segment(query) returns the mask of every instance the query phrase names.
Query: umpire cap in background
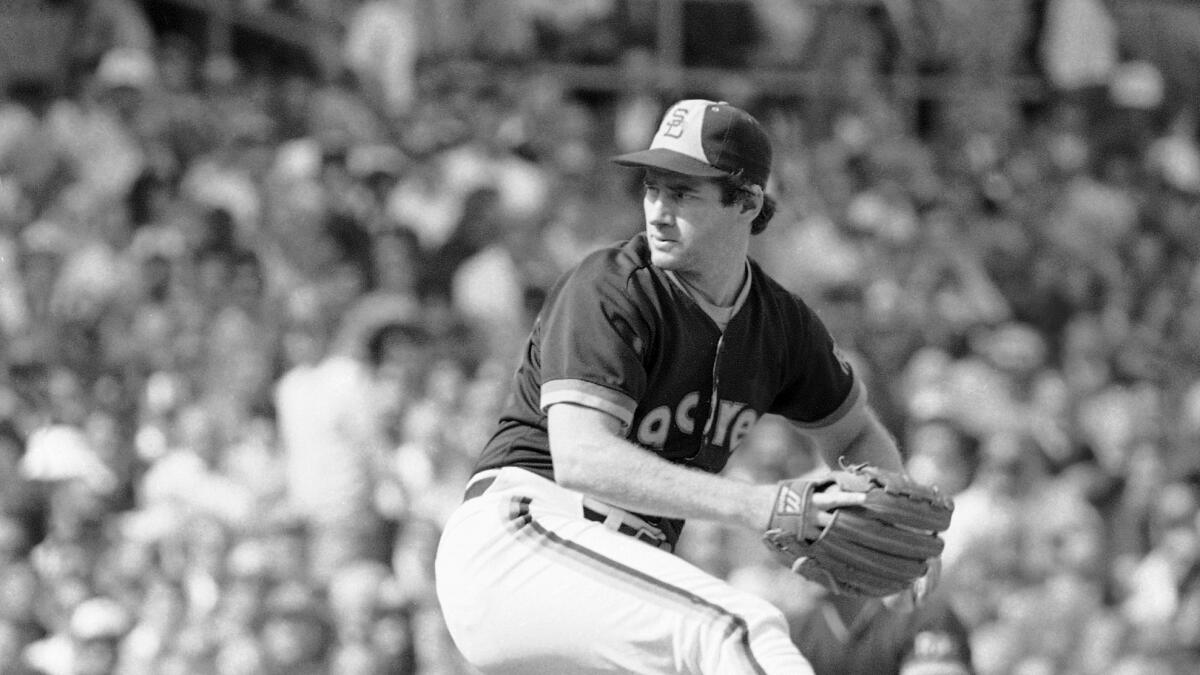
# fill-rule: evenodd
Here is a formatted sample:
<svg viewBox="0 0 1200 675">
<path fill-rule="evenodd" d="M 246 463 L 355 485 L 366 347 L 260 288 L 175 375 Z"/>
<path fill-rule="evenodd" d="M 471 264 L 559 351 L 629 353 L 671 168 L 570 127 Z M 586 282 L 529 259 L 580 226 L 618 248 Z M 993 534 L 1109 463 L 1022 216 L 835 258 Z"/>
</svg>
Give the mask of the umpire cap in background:
<svg viewBox="0 0 1200 675">
<path fill-rule="evenodd" d="M 666 111 L 649 149 L 616 156 L 613 161 L 624 166 L 657 168 L 692 176 L 715 178 L 730 176 L 764 187 L 769 177 L 772 158 L 771 144 L 765 131 L 755 117 L 728 103 L 697 99 L 688 99 L 677 102 Z"/>
</svg>

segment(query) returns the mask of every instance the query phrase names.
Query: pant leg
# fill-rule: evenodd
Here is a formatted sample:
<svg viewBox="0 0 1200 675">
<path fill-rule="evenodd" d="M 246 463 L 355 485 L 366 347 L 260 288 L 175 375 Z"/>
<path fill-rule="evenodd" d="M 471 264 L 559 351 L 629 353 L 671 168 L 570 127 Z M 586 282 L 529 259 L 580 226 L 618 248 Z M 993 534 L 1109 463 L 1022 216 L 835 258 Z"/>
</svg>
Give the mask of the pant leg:
<svg viewBox="0 0 1200 675">
<path fill-rule="evenodd" d="M 581 496 L 519 469 L 504 469 L 488 493 L 464 503 L 449 519 L 439 546 L 436 565 L 437 591 L 451 635 L 466 658 L 486 673 L 686 673 L 705 674 L 772 673 L 803 674 L 812 670 L 790 640 L 784 615 L 767 601 L 736 589 L 682 559 L 582 518 Z"/>
</svg>

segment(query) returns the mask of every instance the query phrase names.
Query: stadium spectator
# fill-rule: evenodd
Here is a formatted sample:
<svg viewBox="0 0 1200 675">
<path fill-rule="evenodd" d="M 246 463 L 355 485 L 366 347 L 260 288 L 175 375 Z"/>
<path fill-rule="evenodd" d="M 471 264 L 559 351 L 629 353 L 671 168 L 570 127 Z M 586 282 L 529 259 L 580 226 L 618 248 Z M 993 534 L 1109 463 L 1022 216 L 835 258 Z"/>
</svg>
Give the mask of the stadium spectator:
<svg viewBox="0 0 1200 675">
<path fill-rule="evenodd" d="M 641 16 L 648 3 L 521 3 L 413 2 L 423 27 L 409 106 L 389 123 L 357 84 L 307 72 L 278 72 L 243 56 L 202 54 L 182 36 L 156 35 L 131 1 L 89 3 L 109 27 L 78 44 L 78 77 L 64 83 L 6 82 L 0 106 L 0 663 L 42 675 L 71 667 L 61 655 L 83 654 L 96 672 L 259 673 L 282 667 L 345 672 L 463 672 L 428 597 L 428 544 L 454 504 L 513 367 L 507 342 L 528 329 L 529 310 L 565 268 L 591 247 L 624 235 L 631 210 L 596 196 L 622 180 L 603 168 L 656 91 L 654 78 L 621 102 L 577 93 L 549 69 L 512 67 L 548 55 L 608 59 L 612 11 Z M 1039 44 L 1025 3 L 888 3 L 888 11 L 947 12 L 952 30 L 920 57 L 952 74 L 1004 72 L 1036 57 L 1057 86 L 1024 108 L 975 75 L 912 127 L 907 105 L 883 85 L 890 33 L 848 11 L 830 22 L 847 40 L 805 33 L 818 18 L 768 1 L 754 6 L 788 21 L 763 34 L 790 52 L 747 57 L 791 63 L 803 51 L 840 69 L 836 98 L 732 88 L 781 138 L 774 172 L 780 215 L 753 255 L 818 306 L 907 453 L 908 467 L 958 498 L 940 591 L 966 627 L 976 672 L 1189 673 L 1200 652 L 1196 442 L 1200 435 L 1198 145 L 1187 73 L 1197 12 L 1179 3 L 1130 2 L 1111 15 L 1124 51 L 1068 64 L 1070 41 L 1063 15 L 1097 10 L 1096 2 L 1058 0 Z M 803 583 L 764 563 L 762 546 L 702 527 L 681 541 L 681 550 L 803 618 L 819 601 Z M 766 424 L 739 452 L 769 454 L 767 481 L 813 468 Z M 362 565 L 385 571 L 374 606 L 342 611 L 338 579 Z M 254 11 L 303 10 L 299 4 L 256 2 Z M 600 26 L 596 42 L 570 44 L 567 37 Z M 504 68 L 467 59 L 483 55 L 509 57 Z"/>
</svg>

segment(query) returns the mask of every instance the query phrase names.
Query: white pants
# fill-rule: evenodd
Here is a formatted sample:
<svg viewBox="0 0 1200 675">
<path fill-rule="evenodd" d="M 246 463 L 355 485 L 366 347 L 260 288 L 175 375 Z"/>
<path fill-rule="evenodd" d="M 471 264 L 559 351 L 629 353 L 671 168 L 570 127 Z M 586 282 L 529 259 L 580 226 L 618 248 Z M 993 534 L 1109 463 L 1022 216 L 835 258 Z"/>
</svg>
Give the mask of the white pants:
<svg viewBox="0 0 1200 675">
<path fill-rule="evenodd" d="M 674 673 L 721 675 L 760 673 L 806 675 L 813 671 L 791 641 L 783 613 L 767 601 L 733 587 L 676 556 L 582 517 L 582 495 L 522 469 L 504 468 L 486 492 L 461 504 L 446 524 L 436 557 L 436 590 L 450 634 L 467 660 L 487 674 Z"/>
</svg>

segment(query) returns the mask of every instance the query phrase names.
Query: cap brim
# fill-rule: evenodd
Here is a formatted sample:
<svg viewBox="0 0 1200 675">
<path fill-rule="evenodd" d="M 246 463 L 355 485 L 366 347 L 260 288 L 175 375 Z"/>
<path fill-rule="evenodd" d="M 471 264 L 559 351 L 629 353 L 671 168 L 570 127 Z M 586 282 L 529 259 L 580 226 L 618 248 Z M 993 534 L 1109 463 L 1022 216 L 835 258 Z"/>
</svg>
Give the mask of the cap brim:
<svg viewBox="0 0 1200 675">
<path fill-rule="evenodd" d="M 612 161 L 623 166 L 647 168 L 657 168 L 685 175 L 701 177 L 715 178 L 730 175 L 726 171 L 712 166 L 691 156 L 672 150 L 664 148 L 653 148 L 649 149 L 612 157 Z"/>
</svg>

